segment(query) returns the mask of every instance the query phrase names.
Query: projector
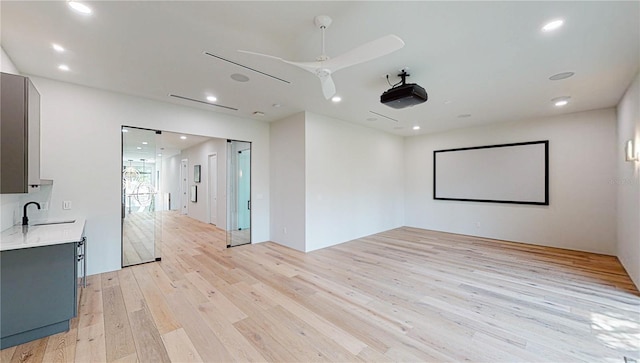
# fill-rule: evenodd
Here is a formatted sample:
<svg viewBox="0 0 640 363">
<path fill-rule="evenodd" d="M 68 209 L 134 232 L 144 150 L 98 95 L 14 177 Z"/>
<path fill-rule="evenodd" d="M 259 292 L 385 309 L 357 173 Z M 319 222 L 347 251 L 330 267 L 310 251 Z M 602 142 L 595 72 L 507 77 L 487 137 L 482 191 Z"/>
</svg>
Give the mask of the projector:
<svg viewBox="0 0 640 363">
<path fill-rule="evenodd" d="M 392 88 L 384 92 L 380 97 L 380 102 L 390 107 L 398 109 L 409 107 L 426 102 L 428 98 L 428 96 L 424 88 L 416 84 L 402 84 L 402 85 Z"/>
<path fill-rule="evenodd" d="M 407 84 L 405 79 L 410 76 L 407 72 L 408 68 L 400 70 L 401 73 L 396 76 L 401 77 L 401 81 L 390 89 L 384 92 L 380 97 L 380 102 L 390 107 L 398 109 L 409 107 L 426 102 L 428 98 L 427 94 L 424 88 L 416 84 L 411 83 Z"/>
</svg>

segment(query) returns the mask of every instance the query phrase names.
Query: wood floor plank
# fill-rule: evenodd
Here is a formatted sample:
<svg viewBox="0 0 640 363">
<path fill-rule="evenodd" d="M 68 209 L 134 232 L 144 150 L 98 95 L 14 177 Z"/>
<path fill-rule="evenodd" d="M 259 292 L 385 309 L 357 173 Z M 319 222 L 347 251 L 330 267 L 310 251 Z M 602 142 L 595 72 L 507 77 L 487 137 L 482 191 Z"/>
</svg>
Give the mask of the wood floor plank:
<svg viewBox="0 0 640 363">
<path fill-rule="evenodd" d="M 0 362 L 10 362 L 16 349 L 16 345 L 12 347 L 6 348 L 2 350 L 0 350 Z"/>
<path fill-rule="evenodd" d="M 102 324 L 104 320 L 103 317 L 102 289 L 101 284 L 101 275 L 93 275 L 88 277 L 87 278 L 87 287 L 83 289 L 80 295 L 80 302 L 78 310 L 79 319 L 78 328 L 82 328 L 96 324 Z"/>
<path fill-rule="evenodd" d="M 164 296 L 151 277 L 145 265 L 131 267 L 145 300 L 146 306 L 148 306 L 156 326 L 161 334 L 175 330 L 181 327 L 180 323 L 176 321 L 175 317 L 168 305 Z"/>
<path fill-rule="evenodd" d="M 76 349 L 75 362 L 106 362 L 106 341 L 104 324 L 102 322 L 78 328 L 78 335 L 76 345 Z"/>
<path fill-rule="evenodd" d="M 43 362 L 59 363 L 66 362 L 74 362 L 75 358 L 77 335 L 77 323 L 75 327 L 72 325 L 69 331 L 56 334 L 49 337 L 43 360 Z"/>
<path fill-rule="evenodd" d="M 185 329 L 180 328 L 162 335 L 162 339 L 167 350 L 167 352 L 172 362 L 189 362 L 198 363 L 203 361 L 196 349 L 184 330 Z"/>
<path fill-rule="evenodd" d="M 215 288 L 199 273 L 189 273 L 185 274 L 185 277 L 204 294 L 205 294 L 207 298 L 216 308 L 225 319 L 231 323 L 234 323 L 247 317 L 247 315 L 217 289 Z"/>
<path fill-rule="evenodd" d="M 129 313 L 143 309 L 146 306 L 144 297 L 133 274 L 133 268 L 125 268 L 118 271 L 118 276 L 123 297 L 127 312 Z"/>
<path fill-rule="evenodd" d="M 17 346 L 11 359 L 9 363 L 31 363 L 42 362 L 44 357 L 45 352 L 49 337 L 41 339 L 22 344 Z"/>
<path fill-rule="evenodd" d="M 194 306 L 183 296 L 178 293 L 173 293 L 165 297 L 167 300 L 173 312 L 201 357 L 206 361 L 224 362 L 231 361 L 232 357 L 221 342 L 204 321 Z"/>
<path fill-rule="evenodd" d="M 204 320 L 218 338 L 233 359 L 233 361 L 244 362 L 262 362 L 267 359 L 261 354 L 256 349 L 228 320 L 224 318 L 224 313 L 216 308 L 217 306 L 213 302 L 208 302 L 198 306 L 198 311 Z"/>
<path fill-rule="evenodd" d="M 153 322 L 149 312 L 145 309 L 141 309 L 130 313 L 131 326 L 133 339 L 138 357 L 141 362 L 155 362 L 162 363 L 171 361 L 162 340 L 158 330 Z"/>
<path fill-rule="evenodd" d="M 136 352 L 136 345 L 134 344 L 131 329 L 136 326 L 129 322 L 128 316 L 121 290 L 119 285 L 111 285 L 110 287 L 104 288 L 102 292 L 103 298 L 103 307 L 105 335 L 105 344 L 107 361 L 114 361 L 132 354 Z"/>
</svg>

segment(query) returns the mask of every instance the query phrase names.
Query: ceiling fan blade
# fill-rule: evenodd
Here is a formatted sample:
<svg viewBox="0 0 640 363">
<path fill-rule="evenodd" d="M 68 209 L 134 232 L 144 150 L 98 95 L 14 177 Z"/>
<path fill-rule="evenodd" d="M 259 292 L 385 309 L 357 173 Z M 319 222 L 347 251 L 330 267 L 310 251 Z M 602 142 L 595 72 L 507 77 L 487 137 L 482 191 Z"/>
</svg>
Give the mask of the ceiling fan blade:
<svg viewBox="0 0 640 363">
<path fill-rule="evenodd" d="M 336 94 L 336 88 L 334 83 L 330 75 L 329 75 L 322 77 L 318 77 L 320 78 L 323 94 L 327 100 L 328 99 L 329 99 Z"/>
<path fill-rule="evenodd" d="M 296 62 L 292 61 L 282 60 L 284 62 L 288 64 L 293 65 L 302 69 L 310 72 L 316 74 L 317 70 L 321 68 L 321 62 L 313 61 L 315 62 Z"/>
<path fill-rule="evenodd" d="M 321 63 L 316 61 L 314 62 L 298 62 L 286 60 L 282 58 L 255 52 L 243 50 L 238 50 L 238 52 L 253 55 L 269 58 L 281 61 L 288 64 L 293 65 L 302 69 L 310 72 L 315 74 L 318 68 L 320 68 Z"/>
<path fill-rule="evenodd" d="M 333 72 L 357 64 L 366 62 L 388 54 L 401 49 L 405 44 L 403 40 L 397 36 L 391 34 L 370 42 L 366 43 L 332 59 L 322 62 L 322 67 L 330 69 Z"/>
</svg>

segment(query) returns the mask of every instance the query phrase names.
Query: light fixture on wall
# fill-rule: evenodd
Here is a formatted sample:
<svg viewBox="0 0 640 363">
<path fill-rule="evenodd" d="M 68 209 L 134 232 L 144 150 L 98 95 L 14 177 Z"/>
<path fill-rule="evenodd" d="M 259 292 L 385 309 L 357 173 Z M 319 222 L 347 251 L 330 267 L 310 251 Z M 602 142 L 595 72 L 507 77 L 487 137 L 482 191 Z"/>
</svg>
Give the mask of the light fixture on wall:
<svg viewBox="0 0 640 363">
<path fill-rule="evenodd" d="M 629 162 L 634 161 L 639 161 L 640 159 L 638 152 L 634 144 L 634 141 L 630 139 L 630 140 L 627 141 L 625 148 L 625 160 Z"/>
</svg>

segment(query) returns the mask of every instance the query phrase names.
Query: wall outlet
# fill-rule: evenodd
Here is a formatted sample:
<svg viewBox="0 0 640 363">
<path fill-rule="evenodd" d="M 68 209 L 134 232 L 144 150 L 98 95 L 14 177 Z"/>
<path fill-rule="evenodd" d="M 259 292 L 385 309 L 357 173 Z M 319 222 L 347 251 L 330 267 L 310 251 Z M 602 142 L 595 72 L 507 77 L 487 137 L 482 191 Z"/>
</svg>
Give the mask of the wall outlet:
<svg viewBox="0 0 640 363">
<path fill-rule="evenodd" d="M 287 227 L 284 227 L 283 229 L 283 233 L 286 234 L 287 234 Z"/>
<path fill-rule="evenodd" d="M 63 210 L 70 210 L 72 205 L 71 202 L 72 201 L 63 201 Z"/>
</svg>

